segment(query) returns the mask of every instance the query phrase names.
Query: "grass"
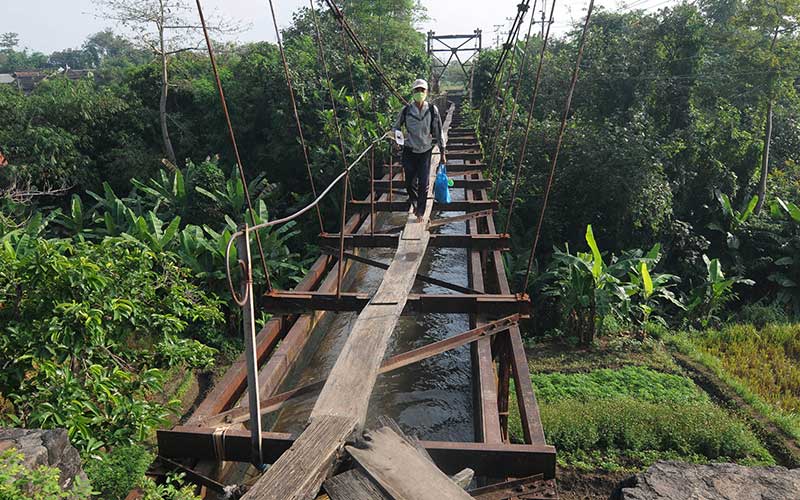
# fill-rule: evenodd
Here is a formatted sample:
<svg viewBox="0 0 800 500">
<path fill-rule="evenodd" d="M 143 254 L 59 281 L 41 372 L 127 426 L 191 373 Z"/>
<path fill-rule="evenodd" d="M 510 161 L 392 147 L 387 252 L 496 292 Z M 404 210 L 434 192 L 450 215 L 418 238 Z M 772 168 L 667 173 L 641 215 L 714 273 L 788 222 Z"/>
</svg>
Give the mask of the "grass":
<svg viewBox="0 0 800 500">
<path fill-rule="evenodd" d="M 531 344 L 527 350 L 530 371 L 534 373 L 545 372 L 564 372 L 589 371 L 600 367 L 615 368 L 632 365 L 649 367 L 668 372 L 676 372 L 680 371 L 662 342 L 652 338 L 643 341 L 621 336 L 599 338 L 596 344 L 589 348 L 579 347 L 563 342 L 548 342 Z"/>
<path fill-rule="evenodd" d="M 782 324 L 770 324 L 759 330 L 752 325 L 732 325 L 719 330 L 708 330 L 702 335 L 693 338 L 693 342 L 699 347 L 719 359 L 727 372 L 745 382 L 747 386 L 765 400 L 784 411 L 797 413 L 800 409 L 800 330 L 800 325 Z"/>
<path fill-rule="evenodd" d="M 759 383 L 760 376 L 748 377 L 754 372 L 752 367 L 758 361 L 765 372 L 780 378 L 782 371 L 773 371 L 772 359 L 766 359 L 757 352 L 751 352 L 752 358 L 742 361 L 748 365 L 744 367 L 732 366 L 733 356 L 727 356 L 727 349 L 708 349 L 707 345 L 713 346 L 722 339 L 717 332 L 712 331 L 704 333 L 685 333 L 673 334 L 665 339 L 679 352 L 708 368 L 721 380 L 730 387 L 755 410 L 797 441 L 800 441 L 800 415 L 795 411 L 787 411 L 768 401 L 781 399 L 775 395 L 758 391 L 765 391 L 766 385 Z M 728 327 L 734 329 L 731 333 L 741 333 L 745 331 L 734 327 Z M 777 359 L 774 364 L 783 365 L 783 360 Z M 741 359 L 741 355 L 736 353 L 736 359 Z M 714 340 L 709 345 L 707 338 Z M 727 357 L 728 362 L 722 361 Z"/>
<path fill-rule="evenodd" d="M 617 370 L 601 369 L 583 373 L 564 374 L 560 373 L 535 374 L 531 376 L 539 403 L 542 422 L 548 443 L 556 445 L 561 465 L 609 470 L 638 469 L 662 459 L 676 459 L 695 462 L 728 461 L 750 464 L 773 464 L 774 460 L 746 424 L 713 403 L 692 381 L 678 375 L 656 371 L 643 366 L 632 366 Z M 521 425 L 513 392 L 509 428 L 512 438 L 520 439 Z"/>
</svg>

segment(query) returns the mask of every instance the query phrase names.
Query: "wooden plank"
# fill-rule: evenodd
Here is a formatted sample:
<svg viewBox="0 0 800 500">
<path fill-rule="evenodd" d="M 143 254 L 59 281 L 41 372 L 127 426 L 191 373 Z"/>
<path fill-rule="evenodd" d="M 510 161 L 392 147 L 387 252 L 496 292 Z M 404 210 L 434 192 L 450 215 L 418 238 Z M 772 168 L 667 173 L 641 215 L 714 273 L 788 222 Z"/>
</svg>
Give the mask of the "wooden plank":
<svg viewBox="0 0 800 500">
<path fill-rule="evenodd" d="M 365 450 L 348 445 L 345 449 L 390 496 L 397 500 L 460 500 L 472 498 L 468 494 L 432 464 L 404 439 L 387 426 L 365 434 L 366 446 Z"/>
<path fill-rule="evenodd" d="M 351 469 L 328 479 L 323 485 L 326 492 L 332 500 L 391 500 L 391 497 L 387 494 L 364 473 L 358 469 Z"/>
<path fill-rule="evenodd" d="M 344 442 L 356 427 L 358 421 L 353 417 L 324 415 L 313 420 L 296 441 L 248 491 L 242 498 L 246 500 L 250 499 L 269 500 L 304 500 L 315 497 L 338 457 Z"/>
<path fill-rule="evenodd" d="M 555 476 L 555 449 L 549 445 L 434 441 L 420 440 L 437 466 L 448 474 L 454 474 L 466 468 L 472 468 L 476 475 L 491 477 L 525 477 L 542 472 L 547 480 Z M 213 428 L 192 426 L 178 426 L 170 430 L 157 430 L 159 454 L 169 458 L 193 457 L 207 460 L 216 460 Z M 250 461 L 250 433 L 243 429 L 228 429 L 221 441 L 225 460 L 245 462 Z M 266 462 L 275 462 L 279 456 L 288 450 L 294 441 L 294 436 L 285 433 L 263 432 L 263 448 Z"/>
</svg>

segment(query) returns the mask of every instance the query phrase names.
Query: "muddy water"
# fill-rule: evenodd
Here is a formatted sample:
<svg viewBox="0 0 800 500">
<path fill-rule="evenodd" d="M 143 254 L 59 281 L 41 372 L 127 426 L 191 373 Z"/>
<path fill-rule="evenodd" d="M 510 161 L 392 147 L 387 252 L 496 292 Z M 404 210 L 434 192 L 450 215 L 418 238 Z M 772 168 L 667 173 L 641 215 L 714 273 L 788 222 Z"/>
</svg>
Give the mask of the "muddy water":
<svg viewBox="0 0 800 500">
<path fill-rule="evenodd" d="M 394 418 L 405 431 L 412 431 L 422 439 L 454 441 L 470 441 L 474 439 L 472 401 L 470 346 L 464 346 L 379 376 L 369 405 L 368 426 L 382 415 Z M 332 368 L 358 313 L 330 313 L 316 327 L 304 350 L 280 391 L 325 378 Z M 402 317 L 391 338 L 387 351 L 387 357 L 440 340 L 469 329 L 469 316 L 458 314 L 420 314 Z M 461 248 L 429 248 L 420 269 L 420 273 L 463 286 L 468 286 L 466 249 Z M 265 416 L 265 428 L 281 432 L 301 432 L 315 403 L 316 393 L 291 399 L 278 413 Z M 375 292 L 385 271 L 354 262 L 345 282 L 346 290 Z M 366 257 L 388 263 L 393 255 L 394 249 L 370 249 L 364 253 Z M 437 286 L 416 282 L 413 291 L 419 293 L 456 293 Z M 405 223 L 405 214 L 388 214 L 378 220 L 381 226 L 398 225 Z M 441 233 L 465 234 L 465 222 L 456 222 L 436 229 Z M 454 199 L 463 199 L 463 190 L 451 190 Z M 434 216 L 448 216 L 458 214 L 454 212 L 438 212 Z"/>
</svg>

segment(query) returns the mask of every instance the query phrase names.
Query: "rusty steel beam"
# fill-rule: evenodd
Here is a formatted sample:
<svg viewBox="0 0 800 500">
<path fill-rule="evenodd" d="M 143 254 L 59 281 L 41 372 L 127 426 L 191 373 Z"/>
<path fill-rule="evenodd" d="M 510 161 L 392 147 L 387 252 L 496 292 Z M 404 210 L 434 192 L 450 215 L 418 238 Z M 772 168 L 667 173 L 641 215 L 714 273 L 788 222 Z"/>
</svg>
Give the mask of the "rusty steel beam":
<svg viewBox="0 0 800 500">
<path fill-rule="evenodd" d="M 524 317 L 529 317 L 531 313 L 530 301 L 527 295 L 511 294 L 410 294 L 403 314 L 423 313 L 506 314 L 520 314 Z M 371 299 L 370 294 L 355 292 L 343 292 L 339 298 L 333 293 L 282 291 L 274 291 L 260 297 L 261 310 L 279 314 L 293 314 L 312 311 L 360 311 Z"/>
<path fill-rule="evenodd" d="M 481 292 L 473 289 L 430 277 L 421 273 L 417 273 L 415 280 L 422 282 L 438 286 L 461 293 L 472 294 L 480 294 Z M 388 269 L 389 265 L 382 262 L 378 261 L 354 254 L 345 252 L 345 258 L 384 270 Z"/>
<path fill-rule="evenodd" d="M 488 338 L 504 331 L 517 324 L 520 318 L 517 313 L 453 336 L 401 354 L 390 357 L 382 362 L 379 373 L 386 373 L 473 342 L 482 338 Z M 326 380 L 322 379 L 292 389 L 265 399 L 261 400 L 262 415 L 277 410 L 290 398 L 316 391 Z M 238 407 L 208 418 L 197 424 L 203 426 L 212 426 L 243 422 L 248 418 L 248 407 Z"/>
<path fill-rule="evenodd" d="M 510 250 L 510 236 L 506 234 L 430 234 L 429 247 L 444 248 L 466 248 L 482 250 Z M 373 234 L 343 234 L 344 245 L 346 249 L 361 248 L 396 248 L 401 238 L 400 234 L 384 233 L 377 233 Z M 323 233 L 319 237 L 323 246 L 331 247 L 339 244 L 342 235 L 335 233 Z"/>
<path fill-rule="evenodd" d="M 462 175 L 483 170 L 487 167 L 486 164 L 477 162 L 466 164 L 447 164 L 447 171 L 449 175 L 456 175 L 454 174 Z M 397 186 L 402 188 L 404 184 L 400 181 L 394 182 Z M 391 166 L 395 169 L 403 167 L 399 164 L 395 164 Z"/>
<path fill-rule="evenodd" d="M 222 378 L 218 381 L 192 414 L 192 419 L 197 419 L 216 414 L 232 406 L 245 390 L 247 383 L 247 373 L 245 356 L 243 352 L 226 371 Z M 256 338 L 258 364 L 263 364 L 274 348 L 287 332 L 296 318 L 284 317 L 274 317 L 268 321 L 258 334 Z M 314 289 L 323 277 L 331 260 L 326 254 L 317 259 L 301 282 L 296 286 L 294 290 L 305 291 Z"/>
<path fill-rule="evenodd" d="M 481 151 L 458 151 L 452 152 L 448 151 L 447 154 L 448 159 L 457 160 L 475 160 L 482 159 L 483 155 Z M 448 166 L 448 172 L 450 172 L 450 168 Z"/>
<path fill-rule="evenodd" d="M 496 378 L 491 348 L 491 343 L 488 338 L 472 344 L 473 387 L 475 415 L 475 429 L 477 440 L 489 443 L 498 443 L 502 441 L 497 404 Z M 471 285 L 485 292 L 484 272 L 483 274 L 484 263 L 481 252 L 472 250 L 468 252 L 468 267 Z M 485 320 L 485 316 L 474 314 L 470 316 L 470 323 L 474 326 L 480 326 Z M 472 234 L 479 234 L 478 219 L 468 222 L 468 231 Z M 474 191 L 465 189 L 465 198 L 469 200 L 474 199 Z"/>
<path fill-rule="evenodd" d="M 453 179 L 453 186 L 450 188 L 457 189 L 461 188 L 480 189 L 484 189 L 492 187 L 492 181 L 485 179 L 478 179 L 474 180 L 468 179 Z M 376 179 L 375 184 L 376 191 L 381 192 L 389 189 L 390 183 L 388 180 L 383 180 L 377 181 Z M 395 189 L 403 187 L 396 182 L 392 184 Z M 451 171 L 451 166 L 447 165 L 448 174 L 455 173 Z M 404 192 L 404 188 L 400 190 Z"/>
<path fill-rule="evenodd" d="M 427 441 L 419 441 L 437 465 L 446 474 L 454 474 L 466 468 L 474 469 L 476 475 L 491 477 L 511 476 L 520 477 L 541 474 L 546 478 L 555 477 L 555 448 L 547 445 Z M 247 462 L 250 458 L 249 431 L 230 429 L 214 438 L 215 429 L 204 427 L 178 426 L 170 430 L 157 430 L 157 439 L 160 455 L 169 458 L 195 457 L 204 460 L 221 460 Z M 262 439 L 265 462 L 273 463 L 293 444 L 295 436 L 284 433 L 263 432 Z M 222 450 L 223 456 L 216 456 L 215 439 Z"/>
<path fill-rule="evenodd" d="M 464 201 L 453 201 L 447 204 L 433 203 L 433 210 L 454 211 L 461 211 L 470 212 L 488 210 L 488 209 L 497 210 L 500 204 L 495 200 L 489 201 L 476 201 L 472 202 Z M 397 200 L 393 201 L 381 201 L 375 202 L 375 210 L 385 212 L 389 211 L 398 212 L 407 212 L 410 206 L 408 200 Z M 362 201 L 356 200 L 350 202 L 351 207 L 359 211 L 367 211 L 371 208 L 369 201 Z"/>
</svg>

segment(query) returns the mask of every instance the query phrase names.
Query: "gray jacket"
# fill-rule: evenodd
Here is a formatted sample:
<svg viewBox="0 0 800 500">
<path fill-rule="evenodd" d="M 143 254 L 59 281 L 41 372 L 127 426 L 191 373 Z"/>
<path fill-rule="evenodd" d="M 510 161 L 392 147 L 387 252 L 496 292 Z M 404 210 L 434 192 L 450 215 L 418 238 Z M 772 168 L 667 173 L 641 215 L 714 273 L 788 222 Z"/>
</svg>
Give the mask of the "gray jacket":
<svg viewBox="0 0 800 500">
<path fill-rule="evenodd" d="M 413 103 L 408 104 L 400 111 L 393 125 L 393 130 L 400 130 L 404 124 L 406 129 L 404 140 L 405 147 L 409 147 L 416 153 L 422 153 L 431 149 L 433 145 L 433 140 L 435 137 L 442 152 L 444 145 L 441 120 L 438 110 L 435 105 L 424 102 L 421 110 Z M 430 113 L 435 110 L 435 117 L 433 120 L 433 134 L 431 134 L 431 118 Z"/>
</svg>

